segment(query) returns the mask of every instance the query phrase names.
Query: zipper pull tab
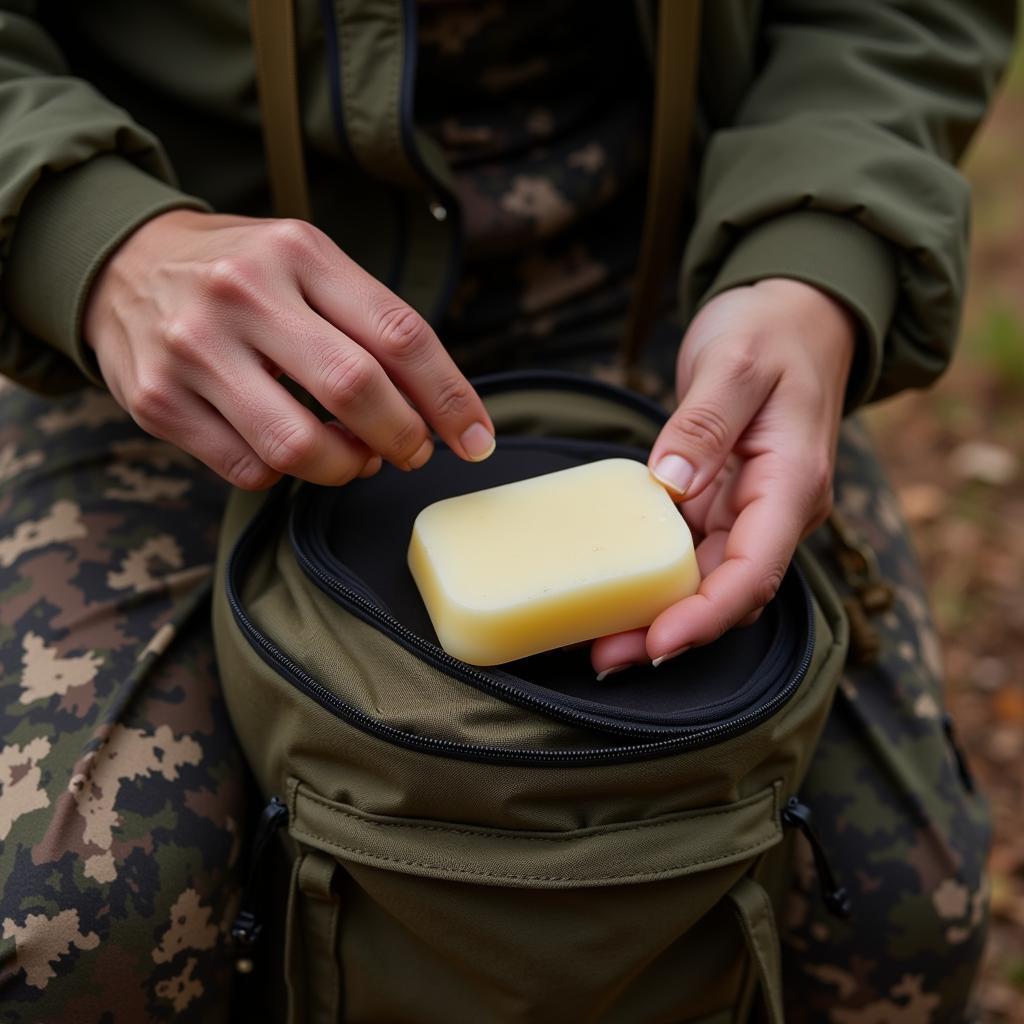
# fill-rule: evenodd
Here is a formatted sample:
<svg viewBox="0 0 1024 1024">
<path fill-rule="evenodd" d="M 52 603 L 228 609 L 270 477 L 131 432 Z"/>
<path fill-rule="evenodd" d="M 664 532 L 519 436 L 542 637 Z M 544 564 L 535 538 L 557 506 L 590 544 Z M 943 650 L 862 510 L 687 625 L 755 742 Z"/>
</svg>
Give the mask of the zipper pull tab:
<svg viewBox="0 0 1024 1024">
<path fill-rule="evenodd" d="M 783 809 L 781 817 L 784 825 L 797 828 L 807 839 L 812 851 L 823 899 L 827 908 L 832 915 L 841 919 L 848 919 L 851 915 L 852 907 L 848 892 L 844 886 L 839 885 L 829 862 L 823 846 L 811 824 L 812 813 L 810 808 L 795 797 L 790 797 Z"/>
<path fill-rule="evenodd" d="M 247 974 L 252 972 L 254 965 L 250 952 L 259 940 L 263 927 L 257 907 L 258 897 L 262 889 L 265 856 L 272 838 L 280 827 L 286 824 L 288 817 L 287 805 L 275 795 L 263 809 L 254 837 L 248 878 L 242 894 L 239 910 L 231 929 L 231 936 L 238 950 L 235 966 L 238 973 Z"/>
</svg>

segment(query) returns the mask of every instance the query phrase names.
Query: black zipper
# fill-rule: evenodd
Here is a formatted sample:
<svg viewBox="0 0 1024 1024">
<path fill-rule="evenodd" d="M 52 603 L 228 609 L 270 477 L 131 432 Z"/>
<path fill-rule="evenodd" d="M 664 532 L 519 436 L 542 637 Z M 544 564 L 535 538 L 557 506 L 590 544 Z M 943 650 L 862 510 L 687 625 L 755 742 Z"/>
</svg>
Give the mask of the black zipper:
<svg viewBox="0 0 1024 1024">
<path fill-rule="evenodd" d="M 420 660 L 473 687 L 507 702 L 538 711 L 548 717 L 590 730 L 628 737 L 676 736 L 690 733 L 717 721 L 713 705 L 703 714 L 695 711 L 685 723 L 629 722 L 594 713 L 581 706 L 579 701 L 563 696 L 557 703 L 524 690 L 517 677 L 498 671 L 484 671 L 454 657 L 408 628 L 369 595 L 357 589 L 316 534 L 312 537 L 300 534 L 297 524 L 302 515 L 293 513 L 289 525 L 292 550 L 302 570 L 319 588 L 348 611 L 382 632 Z M 765 671 L 779 673 L 791 660 L 780 656 L 781 637 L 765 657 Z M 808 609 L 809 647 L 813 646 L 813 618 L 806 582 L 800 577 Z M 535 446 L 539 439 L 530 439 Z"/>
<path fill-rule="evenodd" d="M 666 738 L 641 740 L 633 744 L 580 749 L 522 749 L 470 744 L 406 732 L 375 718 L 334 694 L 279 648 L 249 618 L 241 602 L 238 584 L 240 565 L 250 562 L 249 555 L 275 520 L 278 508 L 286 502 L 293 481 L 284 479 L 238 539 L 228 560 L 225 583 L 226 594 L 235 622 L 251 647 L 275 672 L 341 720 L 384 741 L 419 752 L 471 761 L 532 766 L 613 764 L 649 759 L 707 746 L 752 729 L 779 710 L 793 696 L 805 676 L 813 656 L 815 628 L 809 595 L 807 601 L 807 640 L 797 669 L 778 691 L 758 706 L 725 722 L 686 730 Z M 528 707 L 593 732 L 595 727 L 594 717 L 548 702 L 480 673 L 477 683 L 499 698 Z M 389 619 L 388 625 L 398 636 L 410 632 L 354 591 L 349 598 L 370 617 Z M 440 651 L 437 665 L 452 674 L 476 673 L 475 669 Z M 630 735 L 651 736 L 652 730 L 635 727 L 623 731 Z M 406 636 L 406 643 L 422 644 L 422 638 Z M 807 593 L 807 583 L 800 574 L 800 584 Z M 607 723 L 601 722 L 599 728 L 607 733 Z"/>
<path fill-rule="evenodd" d="M 821 894 L 826 907 L 833 916 L 844 920 L 850 918 L 852 913 L 852 905 L 847 889 L 838 883 L 823 844 L 812 826 L 812 811 L 795 796 L 789 798 L 783 809 L 781 816 L 784 825 L 798 829 L 806 838 L 812 851 Z"/>
</svg>

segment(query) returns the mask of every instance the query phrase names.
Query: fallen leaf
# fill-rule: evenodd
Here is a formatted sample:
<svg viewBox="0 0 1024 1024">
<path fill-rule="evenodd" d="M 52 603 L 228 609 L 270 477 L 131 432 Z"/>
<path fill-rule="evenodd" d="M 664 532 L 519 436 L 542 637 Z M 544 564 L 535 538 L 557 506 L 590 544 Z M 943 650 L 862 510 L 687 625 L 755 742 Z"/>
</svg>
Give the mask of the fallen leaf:
<svg viewBox="0 0 1024 1024">
<path fill-rule="evenodd" d="M 1024 723 L 1024 691 L 1015 686 L 1007 686 L 998 690 L 993 697 L 993 704 L 996 715 L 1005 722 L 1011 722 Z"/>
<path fill-rule="evenodd" d="M 919 483 L 903 486 L 898 493 L 898 499 L 904 515 L 908 522 L 913 523 L 929 522 L 938 518 L 946 508 L 948 496 L 940 487 L 929 483 Z"/>
<path fill-rule="evenodd" d="M 948 459 L 949 468 L 953 475 L 963 480 L 972 480 L 995 486 L 1003 486 L 1013 481 L 1017 475 L 1019 464 L 1017 456 L 1007 448 L 990 442 L 980 441 L 969 441 L 957 446 Z"/>
<path fill-rule="evenodd" d="M 1024 732 L 1016 725 L 1001 725 L 993 729 L 989 736 L 987 750 L 991 759 L 1000 763 L 1011 763 L 1024 755 Z"/>
</svg>

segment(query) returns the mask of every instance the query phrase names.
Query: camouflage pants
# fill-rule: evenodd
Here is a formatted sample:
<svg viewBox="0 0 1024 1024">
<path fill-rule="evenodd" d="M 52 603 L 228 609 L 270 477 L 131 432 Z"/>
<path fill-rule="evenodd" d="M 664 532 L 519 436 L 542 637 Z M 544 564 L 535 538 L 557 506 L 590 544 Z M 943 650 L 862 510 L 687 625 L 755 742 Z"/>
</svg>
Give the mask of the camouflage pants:
<svg viewBox="0 0 1024 1024">
<path fill-rule="evenodd" d="M 220 480 L 168 445 L 144 436 L 108 397 L 94 390 L 52 404 L 0 383 L 0 1021 L 135 1024 L 146 1021 L 209 1021 L 226 1018 L 230 978 L 225 939 L 237 903 L 239 858 L 244 839 L 245 773 L 217 685 L 208 626 L 208 583 L 225 489 Z"/>
<path fill-rule="evenodd" d="M 246 820 L 246 776 L 217 687 L 206 611 L 207 585 L 225 487 L 193 460 L 140 433 L 109 399 L 93 390 L 52 403 L 0 384 L 0 1021 L 129 1024 L 151 1020 L 227 1020 L 228 981 L 226 938 L 238 897 L 239 860 Z M 805 790 L 821 837 L 854 902 L 854 919 L 837 923 L 823 909 L 807 851 L 801 848 L 784 930 L 790 1020 L 892 1024 L 960 1020 L 981 951 L 986 911 L 983 865 L 988 840 L 984 808 L 959 777 L 944 728 L 936 642 L 896 506 L 857 427 L 845 430 L 836 495 L 849 520 L 868 535 L 897 591 L 897 606 L 882 618 L 883 656 L 870 667 L 849 670 Z"/>
</svg>

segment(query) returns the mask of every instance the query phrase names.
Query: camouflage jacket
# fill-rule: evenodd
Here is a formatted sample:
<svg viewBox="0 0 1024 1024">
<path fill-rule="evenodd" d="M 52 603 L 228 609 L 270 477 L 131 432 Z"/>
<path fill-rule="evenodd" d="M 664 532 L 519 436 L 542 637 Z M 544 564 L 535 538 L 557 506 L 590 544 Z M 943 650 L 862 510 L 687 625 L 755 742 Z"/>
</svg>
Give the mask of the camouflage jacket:
<svg viewBox="0 0 1024 1024">
<path fill-rule="evenodd" d="M 864 330 L 852 399 L 858 401 L 929 382 L 946 366 L 955 340 L 964 286 L 969 195 L 954 166 L 978 123 L 1009 53 L 1016 0 L 906 0 L 901 4 L 840 0 L 715 0 L 704 4 L 693 183 L 694 206 L 679 283 L 684 318 L 718 290 L 770 276 L 795 276 L 836 295 L 856 313 Z M 32 388 L 57 394 L 99 378 L 79 331 L 83 306 L 96 271 L 113 248 L 145 219 L 180 205 L 265 216 L 270 213 L 246 5 L 239 0 L 169 3 L 152 0 L 96 0 L 88 5 L 10 0 L 0 10 L 0 371 Z M 459 276 L 459 218 L 452 205 L 452 175 L 437 145 L 413 123 L 416 41 L 414 0 L 296 0 L 302 121 L 316 221 L 352 256 L 435 321 L 443 314 Z M 654 0 L 636 0 L 637 18 L 650 44 Z"/>
</svg>

